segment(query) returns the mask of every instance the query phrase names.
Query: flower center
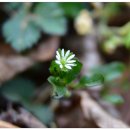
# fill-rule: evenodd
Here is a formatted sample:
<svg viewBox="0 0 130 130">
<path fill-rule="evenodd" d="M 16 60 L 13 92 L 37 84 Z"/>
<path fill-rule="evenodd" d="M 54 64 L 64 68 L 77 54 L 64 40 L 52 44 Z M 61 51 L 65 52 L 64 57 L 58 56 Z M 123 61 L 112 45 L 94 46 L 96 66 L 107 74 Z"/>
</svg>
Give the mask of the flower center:
<svg viewBox="0 0 130 130">
<path fill-rule="evenodd" d="M 61 60 L 61 64 L 64 65 L 66 64 L 66 61 L 63 57 Z"/>
</svg>

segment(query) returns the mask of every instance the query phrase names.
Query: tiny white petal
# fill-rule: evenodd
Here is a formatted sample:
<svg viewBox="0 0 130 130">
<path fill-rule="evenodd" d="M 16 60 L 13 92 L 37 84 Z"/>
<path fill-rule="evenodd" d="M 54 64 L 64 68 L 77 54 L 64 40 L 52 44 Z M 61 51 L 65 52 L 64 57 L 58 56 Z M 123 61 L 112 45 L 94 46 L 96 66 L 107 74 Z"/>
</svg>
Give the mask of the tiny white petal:
<svg viewBox="0 0 130 130">
<path fill-rule="evenodd" d="M 60 60 L 60 59 L 59 55 L 56 55 L 56 59 L 59 60 Z"/>
<path fill-rule="evenodd" d="M 65 55 L 65 59 L 69 56 L 70 52 L 70 50 L 68 50 Z"/>
<path fill-rule="evenodd" d="M 57 60 L 55 60 L 56 63 L 60 65 L 61 65 L 61 62 Z"/>
<path fill-rule="evenodd" d="M 64 56 L 64 49 L 62 49 L 61 54 L 63 58 Z"/>
<path fill-rule="evenodd" d="M 61 63 L 60 68 L 63 68 L 63 65 Z"/>
<path fill-rule="evenodd" d="M 71 69 L 71 66 L 70 66 L 66 64 L 65 66 L 67 69 Z"/>
<path fill-rule="evenodd" d="M 67 61 L 67 63 L 73 63 L 77 61 L 75 60 L 71 60 Z"/>
<path fill-rule="evenodd" d="M 76 66 L 76 64 L 65 64 L 71 66 Z"/>
<path fill-rule="evenodd" d="M 56 51 L 57 56 L 60 57 L 60 55 L 58 51 Z"/>
<path fill-rule="evenodd" d="M 70 57 L 68 57 L 67 61 L 68 61 L 74 58 L 75 56 L 75 54 L 71 55 Z"/>
</svg>

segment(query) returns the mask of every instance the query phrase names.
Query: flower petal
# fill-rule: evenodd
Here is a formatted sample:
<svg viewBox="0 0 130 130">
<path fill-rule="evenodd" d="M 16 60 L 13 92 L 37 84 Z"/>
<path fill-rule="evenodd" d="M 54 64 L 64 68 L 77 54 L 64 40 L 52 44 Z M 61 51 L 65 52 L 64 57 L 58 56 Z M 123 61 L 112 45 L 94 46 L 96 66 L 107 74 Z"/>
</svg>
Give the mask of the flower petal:
<svg viewBox="0 0 130 130">
<path fill-rule="evenodd" d="M 70 66 L 66 64 L 65 66 L 67 69 L 71 69 L 71 66 Z"/>
<path fill-rule="evenodd" d="M 65 64 L 71 66 L 76 66 L 76 64 Z"/>
<path fill-rule="evenodd" d="M 73 63 L 77 61 L 75 60 L 71 60 L 67 61 L 67 63 Z"/>
<path fill-rule="evenodd" d="M 57 50 L 56 53 L 57 55 L 60 59 L 60 54 Z"/>
<path fill-rule="evenodd" d="M 67 62 L 68 61 L 74 58 L 75 56 L 75 54 L 71 55 L 71 56 L 67 58 Z"/>
<path fill-rule="evenodd" d="M 63 65 L 61 63 L 60 68 L 63 68 Z"/>
<path fill-rule="evenodd" d="M 59 55 L 56 55 L 56 59 L 59 60 L 60 60 L 60 59 Z"/>
<path fill-rule="evenodd" d="M 64 49 L 62 49 L 61 54 L 63 58 L 64 56 Z"/>
<path fill-rule="evenodd" d="M 65 59 L 69 56 L 70 52 L 70 50 L 68 50 L 65 55 Z"/>
<path fill-rule="evenodd" d="M 56 63 L 60 65 L 61 65 L 61 62 L 57 60 L 55 60 Z"/>
</svg>

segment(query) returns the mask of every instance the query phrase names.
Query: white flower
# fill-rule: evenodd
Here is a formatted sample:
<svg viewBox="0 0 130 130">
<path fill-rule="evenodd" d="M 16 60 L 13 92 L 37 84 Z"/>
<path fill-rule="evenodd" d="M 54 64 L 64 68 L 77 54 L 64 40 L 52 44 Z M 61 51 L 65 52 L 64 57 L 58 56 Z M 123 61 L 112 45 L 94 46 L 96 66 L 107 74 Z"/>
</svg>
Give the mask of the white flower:
<svg viewBox="0 0 130 130">
<path fill-rule="evenodd" d="M 77 61 L 73 59 L 75 56 L 75 54 L 71 54 L 69 49 L 65 54 L 64 48 L 63 50 L 62 48 L 61 53 L 58 51 L 56 51 L 56 58 L 55 62 L 58 64 L 61 69 L 63 68 L 72 69 L 73 66 L 76 66 L 76 64 L 73 64 Z"/>
</svg>

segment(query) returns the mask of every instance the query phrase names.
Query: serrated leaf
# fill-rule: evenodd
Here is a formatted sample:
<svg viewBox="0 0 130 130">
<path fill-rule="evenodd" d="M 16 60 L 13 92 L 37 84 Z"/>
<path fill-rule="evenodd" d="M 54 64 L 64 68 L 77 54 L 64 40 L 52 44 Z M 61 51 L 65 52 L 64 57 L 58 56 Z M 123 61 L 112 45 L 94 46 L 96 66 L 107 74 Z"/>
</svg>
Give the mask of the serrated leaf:
<svg viewBox="0 0 130 130">
<path fill-rule="evenodd" d="M 91 76 L 84 76 L 81 78 L 79 83 L 81 87 L 92 87 L 100 85 L 102 85 L 104 81 L 104 78 L 102 74 L 98 73 L 96 74 L 95 74 Z"/>
<path fill-rule="evenodd" d="M 11 45 L 15 50 L 19 52 L 32 47 L 33 45 L 37 43 L 37 42 L 40 37 L 40 33 L 39 29 L 35 26 L 29 18 L 28 13 L 25 11 L 23 10 L 19 12 L 18 11 L 17 15 L 12 18 L 6 22 L 5 23 L 3 27 L 3 34 L 7 42 L 7 43 L 11 44 Z"/>
<path fill-rule="evenodd" d="M 32 96 L 35 89 L 34 88 L 34 84 L 30 81 L 26 79 L 21 78 L 17 77 L 19 78 L 15 78 L 3 84 L 0 89 L 1 93 L 7 97 L 9 99 L 13 101 L 20 102 L 18 101 L 23 102 L 25 100 L 30 100 Z"/>
<path fill-rule="evenodd" d="M 105 81 L 108 81 L 106 82 L 114 80 L 118 78 L 122 75 L 125 70 L 125 65 L 123 63 L 119 62 L 114 62 L 112 63 L 98 67 L 92 71 L 95 73 L 99 73 L 103 74 L 103 75 L 105 79 Z"/>
<path fill-rule="evenodd" d="M 65 19 L 63 11 L 58 4 L 59 3 L 52 3 L 54 2 L 49 3 L 45 2 L 47 3 L 39 3 L 37 4 L 35 10 L 34 8 L 34 12 L 36 16 L 35 22 L 37 26 L 38 26 L 45 32 L 49 34 L 60 35 L 64 35 L 66 32 L 66 27 L 67 29 L 66 24 L 67 24 L 66 21 L 66 17 Z"/>
<path fill-rule="evenodd" d="M 124 98 L 123 100 L 122 96 L 115 94 L 108 94 L 110 95 L 105 95 L 104 94 L 103 99 L 111 103 L 116 104 L 122 104 L 124 102 Z"/>
<path fill-rule="evenodd" d="M 67 90 L 66 86 L 64 86 L 60 85 L 60 84 L 55 77 L 51 76 L 48 78 L 48 81 L 52 84 L 53 88 L 53 97 L 57 99 L 61 98 L 62 97 L 66 94 Z"/>
</svg>

